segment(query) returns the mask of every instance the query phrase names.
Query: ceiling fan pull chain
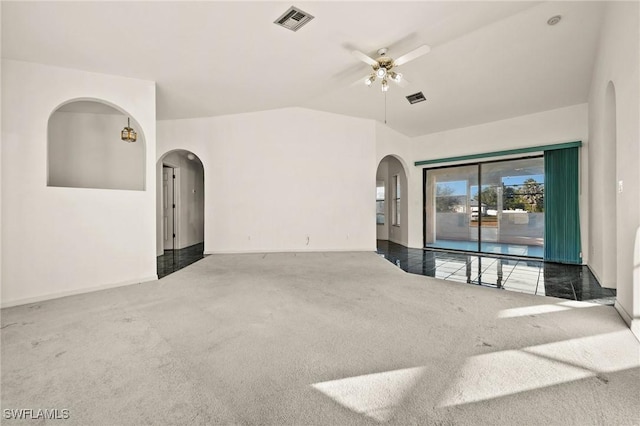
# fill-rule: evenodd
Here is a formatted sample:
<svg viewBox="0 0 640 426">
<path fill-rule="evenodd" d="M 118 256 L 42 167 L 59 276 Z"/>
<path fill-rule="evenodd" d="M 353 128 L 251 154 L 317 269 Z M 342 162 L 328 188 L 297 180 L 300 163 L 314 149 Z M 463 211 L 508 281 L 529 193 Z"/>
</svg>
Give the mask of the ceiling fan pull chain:
<svg viewBox="0 0 640 426">
<path fill-rule="evenodd" d="M 384 108 L 385 106 L 384 113 L 384 123 L 387 124 L 387 92 L 384 92 Z"/>
</svg>

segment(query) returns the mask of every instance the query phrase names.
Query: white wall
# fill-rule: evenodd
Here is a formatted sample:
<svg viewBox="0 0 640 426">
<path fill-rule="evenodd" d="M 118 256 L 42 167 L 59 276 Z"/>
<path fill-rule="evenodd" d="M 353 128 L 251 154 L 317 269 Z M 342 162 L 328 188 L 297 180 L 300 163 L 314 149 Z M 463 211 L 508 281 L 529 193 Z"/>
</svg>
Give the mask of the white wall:
<svg viewBox="0 0 640 426">
<path fill-rule="evenodd" d="M 121 140 L 120 132 L 127 124 L 127 117 L 120 114 L 81 113 L 57 111 L 50 117 L 48 133 L 48 186 L 117 189 L 144 190 L 145 184 L 145 143 L 141 133 L 135 143 L 128 143 Z M 137 124 L 133 123 L 133 129 L 138 128 Z"/>
<path fill-rule="evenodd" d="M 2 171 L 2 141 L 0 138 L 0 301 L 4 300 L 2 288 L 3 288 L 2 281 L 3 271 L 2 267 L 3 263 L 3 245 L 4 245 L 2 237 L 3 233 L 2 221 L 2 210 L 1 205 L 3 202 L 2 181 L 1 177 L 3 176 Z M 2 120 L 0 119 L 0 135 L 2 135 Z M 2 7 L 0 4 L 0 23 L 2 18 Z M 0 66 L 0 81 L 2 81 L 2 66 Z M 2 84 L 0 84 L 0 99 L 2 99 Z M 2 104 L 0 101 L 0 118 L 2 117 Z M 2 44 L 2 31 L 0 31 L 0 47 Z"/>
<path fill-rule="evenodd" d="M 155 170 L 155 84 L 151 82 L 3 59 L 2 64 L 2 274 L 2 305 L 6 306 L 106 287 L 149 280 L 156 278 L 155 241 L 155 187 L 140 191 L 47 187 L 47 125 L 50 115 L 57 107 L 71 99 L 99 99 L 118 106 L 137 120 L 146 140 L 146 182 L 153 182 Z"/>
<path fill-rule="evenodd" d="M 178 168 L 179 184 L 176 196 L 178 200 L 177 237 L 176 248 L 181 249 L 195 244 L 204 242 L 204 173 L 202 165 L 199 159 L 189 160 L 185 155 L 186 151 L 178 152 L 174 151 L 164 156 L 158 166 L 158 172 L 161 173 L 163 162 L 172 167 Z M 157 255 L 163 254 L 163 228 L 159 225 L 157 236 Z M 162 209 L 158 208 L 158 223 L 162 226 Z M 158 181 L 158 196 L 163 197 L 161 192 L 162 186 L 161 181 Z"/>
<path fill-rule="evenodd" d="M 463 128 L 418 137 L 411 140 L 412 148 L 412 164 L 416 161 L 435 159 L 552 144 L 582 140 L 581 161 L 580 215 L 584 264 L 588 261 L 586 249 L 589 245 L 588 224 L 588 159 L 589 144 L 587 133 L 587 103 L 564 108 Z M 422 212 L 421 203 L 409 208 L 409 246 L 422 247 Z M 414 195 L 414 200 L 422 200 L 422 169 L 429 166 L 412 166 L 413 170 L 409 186 Z"/>
<path fill-rule="evenodd" d="M 640 283 L 633 284 L 633 260 L 635 231 L 640 225 L 640 142 L 639 119 L 640 113 L 639 32 L 639 4 L 635 2 L 609 2 L 606 9 L 595 68 L 593 74 L 589 98 L 589 130 L 591 150 L 589 166 L 591 171 L 590 178 L 591 195 L 590 207 L 593 217 L 589 225 L 592 238 L 589 248 L 591 270 L 605 281 L 609 279 L 607 271 L 611 266 L 604 262 L 617 261 L 616 269 L 617 307 L 629 324 L 633 321 L 632 327 L 640 339 Z M 616 127 L 616 147 L 606 133 L 606 90 L 609 82 L 613 83 L 615 90 Z M 615 164 L 615 181 L 623 181 L 623 192 L 617 194 L 615 218 L 608 214 L 609 207 L 600 201 L 616 189 L 615 182 L 601 178 L 607 174 L 608 166 Z M 606 238 L 604 221 L 616 221 L 616 244 L 612 245 L 614 240 Z M 612 251 L 616 252 L 615 258 L 608 260 L 603 253 Z M 615 148 L 616 156 L 608 160 L 609 155 Z"/>
<path fill-rule="evenodd" d="M 232 252 L 316 251 L 331 250 L 375 250 L 375 177 L 376 171 L 375 128 L 372 121 L 298 108 L 288 108 L 277 110 L 198 119 L 158 121 L 158 153 L 164 153 L 174 149 L 184 149 L 195 153 L 202 161 L 205 172 L 205 253 Z"/>
</svg>

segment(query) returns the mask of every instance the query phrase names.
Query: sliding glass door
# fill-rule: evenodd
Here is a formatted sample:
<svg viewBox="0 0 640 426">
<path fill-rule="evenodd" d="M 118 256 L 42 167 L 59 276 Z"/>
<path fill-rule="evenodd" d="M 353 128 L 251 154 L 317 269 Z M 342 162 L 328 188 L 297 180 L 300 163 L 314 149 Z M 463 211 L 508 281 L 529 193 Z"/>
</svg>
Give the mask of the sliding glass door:
<svg viewBox="0 0 640 426">
<path fill-rule="evenodd" d="M 535 257 L 543 257 L 544 233 L 544 157 L 527 158 L 480 163 L 429 169 L 425 169 L 424 180 L 424 235 L 425 247 Z"/>
</svg>

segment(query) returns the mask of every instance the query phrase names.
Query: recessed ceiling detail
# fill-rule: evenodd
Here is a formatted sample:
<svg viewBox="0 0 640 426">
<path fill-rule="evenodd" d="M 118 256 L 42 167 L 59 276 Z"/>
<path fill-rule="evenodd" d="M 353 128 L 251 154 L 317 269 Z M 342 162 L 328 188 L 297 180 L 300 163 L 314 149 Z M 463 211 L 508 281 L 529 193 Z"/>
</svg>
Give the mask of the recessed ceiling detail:
<svg viewBox="0 0 640 426">
<path fill-rule="evenodd" d="M 410 104 L 413 104 L 421 102 L 426 101 L 426 99 L 422 92 L 418 92 L 411 95 L 407 96 L 406 97 Z"/>
<path fill-rule="evenodd" d="M 274 23 L 295 32 L 315 17 L 293 6 L 291 6 L 286 12 L 277 19 Z"/>
</svg>

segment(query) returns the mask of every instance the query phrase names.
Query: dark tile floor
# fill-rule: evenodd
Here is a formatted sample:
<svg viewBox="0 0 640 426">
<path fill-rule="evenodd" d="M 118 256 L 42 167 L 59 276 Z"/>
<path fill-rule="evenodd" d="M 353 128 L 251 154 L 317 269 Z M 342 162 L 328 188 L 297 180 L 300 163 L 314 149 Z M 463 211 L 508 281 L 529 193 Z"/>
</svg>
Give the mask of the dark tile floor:
<svg viewBox="0 0 640 426">
<path fill-rule="evenodd" d="M 182 249 L 174 250 L 165 250 L 163 255 L 157 257 L 157 273 L 159 279 L 191 264 L 203 258 L 204 247 L 204 243 L 200 243 Z"/>
<path fill-rule="evenodd" d="M 616 290 L 602 288 L 587 266 L 558 264 L 520 258 L 489 256 L 422 249 L 412 249 L 389 241 L 377 240 L 377 253 L 407 272 L 459 282 L 533 294 L 550 296 L 572 300 L 587 301 L 610 305 L 615 303 Z"/>
</svg>

